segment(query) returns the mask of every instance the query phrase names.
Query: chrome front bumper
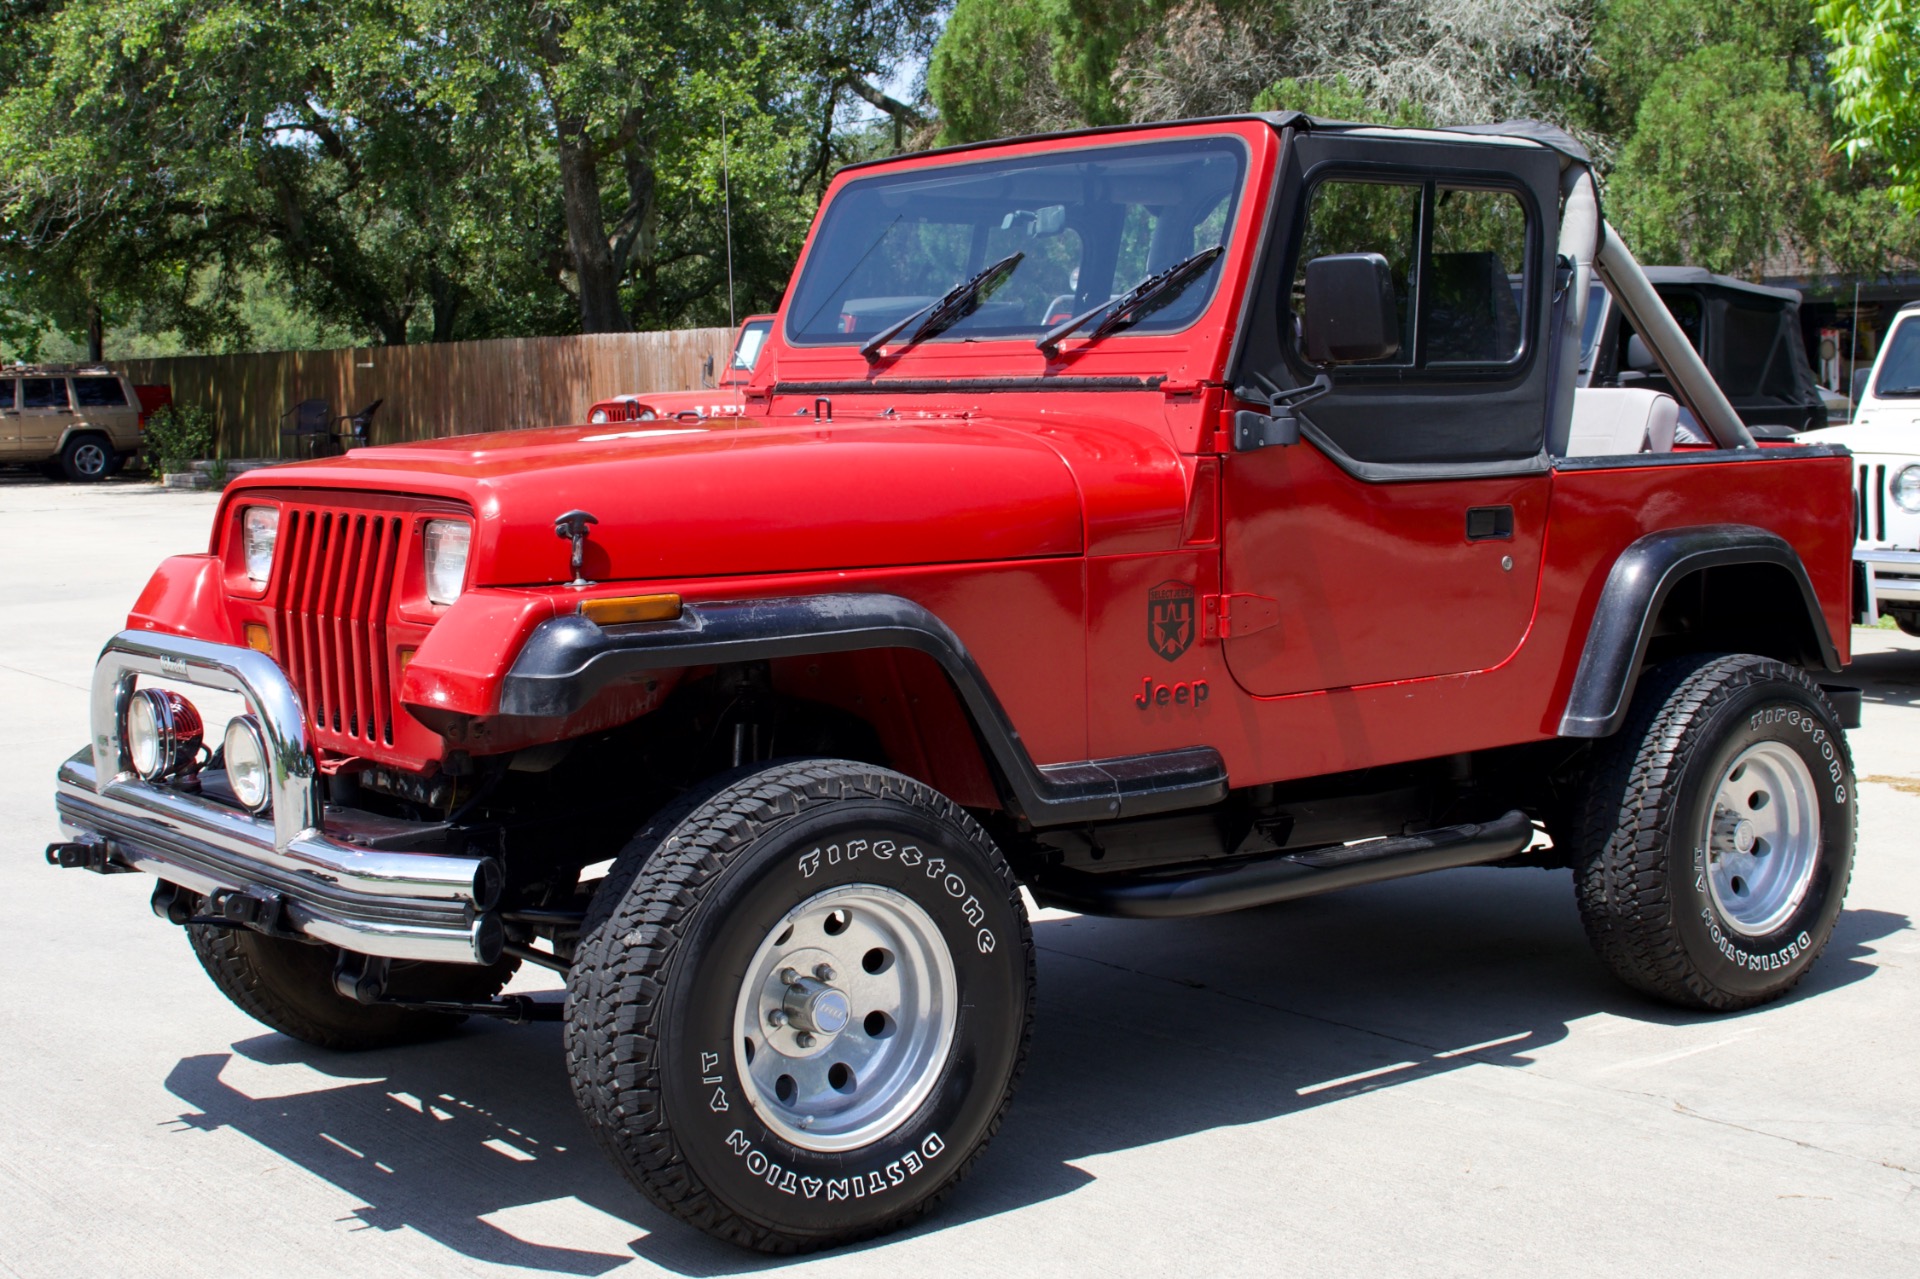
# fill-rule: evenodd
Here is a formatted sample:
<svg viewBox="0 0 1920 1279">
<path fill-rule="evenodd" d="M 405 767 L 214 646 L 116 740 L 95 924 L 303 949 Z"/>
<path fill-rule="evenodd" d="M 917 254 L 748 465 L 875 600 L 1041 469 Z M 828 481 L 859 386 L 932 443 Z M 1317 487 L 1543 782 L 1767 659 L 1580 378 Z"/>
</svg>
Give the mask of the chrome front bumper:
<svg viewBox="0 0 1920 1279">
<path fill-rule="evenodd" d="M 1859 620 L 1871 625 L 1879 616 L 1883 604 L 1920 605 L 1920 551 L 1908 551 L 1883 548 L 1855 547 L 1854 562 L 1862 567 L 1862 597 L 1858 602 Z"/>
<path fill-rule="evenodd" d="M 237 893 L 273 905 L 283 928 L 348 951 L 393 959 L 486 964 L 498 959 L 505 936 L 494 907 L 503 878 L 494 858 L 375 847 L 393 838 L 396 824 L 373 815 L 326 807 L 298 696 L 274 660 L 253 650 L 157 633 L 127 631 L 108 642 L 95 668 L 91 704 L 92 743 L 60 766 L 55 801 L 62 827 L 73 841 L 101 845 L 112 867 L 141 870 L 202 895 Z M 125 713 L 140 676 L 240 694 L 260 721 L 271 762 L 271 803 L 263 817 L 167 785 L 144 782 L 132 771 L 121 736 Z"/>
</svg>

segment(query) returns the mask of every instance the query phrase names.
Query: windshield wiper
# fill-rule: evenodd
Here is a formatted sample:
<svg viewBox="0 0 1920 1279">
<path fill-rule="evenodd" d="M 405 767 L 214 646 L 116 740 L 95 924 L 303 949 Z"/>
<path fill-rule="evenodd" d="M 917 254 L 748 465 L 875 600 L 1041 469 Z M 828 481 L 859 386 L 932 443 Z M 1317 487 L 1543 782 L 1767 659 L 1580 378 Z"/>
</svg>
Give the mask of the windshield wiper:
<svg viewBox="0 0 1920 1279">
<path fill-rule="evenodd" d="M 860 352 L 870 364 L 876 361 L 885 345 L 909 326 L 925 318 L 902 345 L 909 346 L 944 331 L 974 312 L 1010 275 L 1026 255 L 1021 251 L 995 262 L 953 288 L 934 302 L 875 334 L 860 347 Z"/>
<path fill-rule="evenodd" d="M 1055 358 L 1061 341 L 1097 316 L 1106 315 L 1088 334 L 1088 340 L 1093 341 L 1135 323 L 1172 301 L 1224 252 L 1223 245 L 1214 245 L 1144 279 L 1125 293 L 1061 323 L 1037 339 L 1035 344 L 1049 360 Z"/>
</svg>

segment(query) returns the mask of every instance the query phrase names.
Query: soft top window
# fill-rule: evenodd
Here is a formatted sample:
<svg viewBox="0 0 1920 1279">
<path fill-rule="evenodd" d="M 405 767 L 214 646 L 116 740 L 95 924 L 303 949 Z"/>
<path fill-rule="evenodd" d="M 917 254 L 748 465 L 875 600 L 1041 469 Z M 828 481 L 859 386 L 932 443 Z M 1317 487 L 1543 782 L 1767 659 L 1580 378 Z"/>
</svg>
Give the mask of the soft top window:
<svg viewBox="0 0 1920 1279">
<path fill-rule="evenodd" d="M 1376 252 L 1387 259 L 1402 327 L 1399 353 L 1375 364 L 1402 367 L 1502 368 L 1518 362 L 1524 353 L 1529 228 L 1526 208 L 1514 191 L 1418 181 L 1404 182 L 1355 175 L 1324 180 L 1312 190 L 1305 228 L 1296 259 L 1291 299 L 1297 351 L 1302 349 L 1299 317 L 1303 314 L 1306 264 L 1321 255 Z"/>
<path fill-rule="evenodd" d="M 935 339 L 1035 338 L 1053 325 L 1107 301 L 1149 276 L 1229 238 L 1247 166 L 1246 147 L 1235 137 L 1212 137 L 1079 149 L 876 175 L 853 181 L 835 197 L 824 216 L 786 312 L 786 338 L 797 344 L 857 343 L 917 311 L 991 264 L 1021 253 L 1020 261 L 974 312 Z M 1128 332 L 1168 332 L 1183 328 L 1203 313 L 1217 287 L 1221 266 L 1217 260 L 1167 304 L 1140 319 Z"/>
</svg>

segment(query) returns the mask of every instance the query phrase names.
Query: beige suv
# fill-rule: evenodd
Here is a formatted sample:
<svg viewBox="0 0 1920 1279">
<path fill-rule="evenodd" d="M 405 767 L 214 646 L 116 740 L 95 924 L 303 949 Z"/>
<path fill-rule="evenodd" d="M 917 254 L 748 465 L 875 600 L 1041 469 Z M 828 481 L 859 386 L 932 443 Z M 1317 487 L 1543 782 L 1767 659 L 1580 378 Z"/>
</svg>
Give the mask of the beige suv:
<svg viewBox="0 0 1920 1279">
<path fill-rule="evenodd" d="M 33 465 L 56 464 L 67 479 L 77 482 L 99 481 L 113 474 L 139 450 L 142 442 L 141 403 L 129 380 L 100 367 L 22 366 L 0 369 L 0 464 Z"/>
</svg>

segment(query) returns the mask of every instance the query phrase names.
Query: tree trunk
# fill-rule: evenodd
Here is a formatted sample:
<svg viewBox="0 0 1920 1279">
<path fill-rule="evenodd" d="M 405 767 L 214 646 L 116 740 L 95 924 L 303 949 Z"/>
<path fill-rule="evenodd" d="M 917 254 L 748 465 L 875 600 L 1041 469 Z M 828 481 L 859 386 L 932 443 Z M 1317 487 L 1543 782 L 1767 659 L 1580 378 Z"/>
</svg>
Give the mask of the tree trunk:
<svg viewBox="0 0 1920 1279">
<path fill-rule="evenodd" d="M 87 331 L 88 361 L 96 363 L 104 360 L 104 320 L 101 308 L 97 302 L 89 302 L 87 309 Z"/>
<path fill-rule="evenodd" d="M 577 129 L 563 128 L 556 151 L 563 185 L 563 202 L 570 252 L 577 281 L 582 333 L 619 332 L 629 329 L 618 295 L 618 281 L 608 240 L 600 194 L 597 160 Z"/>
</svg>

